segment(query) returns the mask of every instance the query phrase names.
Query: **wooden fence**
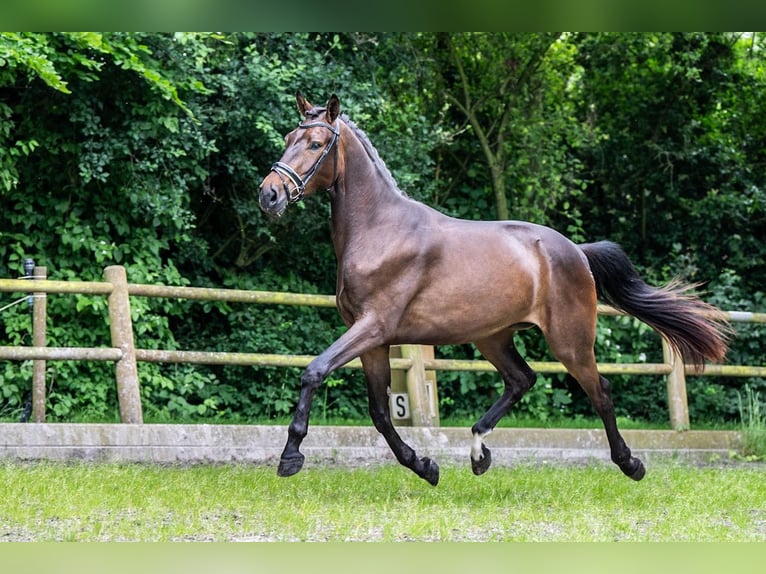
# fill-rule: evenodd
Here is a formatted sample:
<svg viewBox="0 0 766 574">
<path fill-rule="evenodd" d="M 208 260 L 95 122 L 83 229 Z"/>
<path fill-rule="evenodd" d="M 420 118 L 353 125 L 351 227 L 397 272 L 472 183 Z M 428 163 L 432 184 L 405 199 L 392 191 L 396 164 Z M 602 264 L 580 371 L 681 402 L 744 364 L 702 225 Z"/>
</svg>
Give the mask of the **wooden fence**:
<svg viewBox="0 0 766 574">
<path fill-rule="evenodd" d="M 140 349 L 135 348 L 130 309 L 130 297 L 156 297 L 237 303 L 270 304 L 335 307 L 335 296 L 136 284 L 128 283 L 126 271 L 121 265 L 105 268 L 105 282 L 49 281 L 45 267 L 35 267 L 32 275 L 21 279 L 0 279 L 0 292 L 33 293 L 33 346 L 0 346 L 0 360 L 33 361 L 33 391 L 32 420 L 40 423 L 45 421 L 45 360 L 85 360 L 114 362 L 121 421 L 125 423 L 142 423 L 143 419 L 136 362 L 185 363 L 291 367 L 306 367 L 314 357 L 309 355 L 291 355 Z M 109 320 L 112 346 L 100 348 L 65 347 L 47 347 L 46 342 L 46 294 L 77 294 L 108 296 Z M 429 371 L 495 371 L 488 361 L 439 359 L 433 358 L 433 349 L 414 345 L 402 345 L 391 359 L 392 370 L 404 372 L 412 425 L 417 426 L 431 426 L 439 424 L 432 378 Z M 735 377 L 766 376 L 766 366 L 709 365 L 701 372 L 695 372 L 692 366 L 683 364 L 663 339 L 663 363 L 599 363 L 599 369 L 602 374 L 666 375 L 670 421 L 673 428 L 678 430 L 690 428 L 685 379 L 686 374 Z M 766 313 L 727 312 L 731 322 L 766 323 Z M 565 373 L 564 366 L 556 362 L 530 362 L 531 368 L 540 373 Z M 616 315 L 620 313 L 608 306 L 599 306 L 599 314 Z M 347 364 L 344 368 L 361 368 L 361 362 L 357 359 Z"/>
</svg>

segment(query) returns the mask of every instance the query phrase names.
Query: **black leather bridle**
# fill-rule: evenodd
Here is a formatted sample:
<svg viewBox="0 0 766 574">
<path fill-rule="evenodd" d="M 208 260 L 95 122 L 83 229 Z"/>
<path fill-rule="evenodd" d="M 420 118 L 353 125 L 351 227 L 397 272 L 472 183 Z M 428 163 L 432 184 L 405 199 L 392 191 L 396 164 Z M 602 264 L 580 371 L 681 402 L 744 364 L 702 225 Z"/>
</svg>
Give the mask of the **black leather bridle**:
<svg viewBox="0 0 766 574">
<path fill-rule="evenodd" d="M 337 171 L 337 143 L 340 135 L 339 122 L 337 119 L 334 126 L 328 123 L 319 121 L 299 124 L 298 129 L 306 129 L 316 127 L 323 127 L 329 129 L 333 135 L 320 156 L 313 166 L 309 169 L 307 173 L 302 177 L 291 167 L 286 163 L 279 161 L 272 165 L 271 170 L 277 173 L 282 181 L 290 205 L 299 201 L 303 198 L 306 186 L 318 170 L 322 163 L 333 148 L 336 148 L 333 182 Z M 294 186 L 291 191 L 285 177 L 287 177 Z"/>
</svg>

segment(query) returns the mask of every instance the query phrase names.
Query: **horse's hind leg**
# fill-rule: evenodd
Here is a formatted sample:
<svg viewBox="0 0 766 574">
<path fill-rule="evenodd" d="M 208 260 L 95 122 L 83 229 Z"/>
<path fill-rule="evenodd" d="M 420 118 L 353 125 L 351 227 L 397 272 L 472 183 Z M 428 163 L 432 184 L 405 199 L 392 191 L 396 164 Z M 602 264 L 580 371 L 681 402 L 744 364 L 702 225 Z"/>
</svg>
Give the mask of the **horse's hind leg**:
<svg viewBox="0 0 766 574">
<path fill-rule="evenodd" d="M 604 377 L 599 374 L 599 391 L 595 394 L 599 395 L 600 405 L 596 409 L 604 424 L 611 452 L 611 460 L 618 465 L 625 475 L 636 481 L 641 480 L 645 474 L 645 468 L 641 460 L 632 456 L 629 448 L 618 431 L 610 389 L 610 382 Z M 595 406 L 596 402 L 590 397 Z"/>
<path fill-rule="evenodd" d="M 428 457 L 418 458 L 414 450 L 404 442 L 396 431 L 391 420 L 388 393 L 390 380 L 389 346 L 385 345 L 366 352 L 361 356 L 368 387 L 369 410 L 374 426 L 383 436 L 400 464 L 410 469 L 433 486 L 438 485 L 439 475 L 439 466 Z"/>
<path fill-rule="evenodd" d="M 488 469 L 491 463 L 491 455 L 483 440 L 494 428 L 502 417 L 506 415 L 509 411 L 535 383 L 536 375 L 520 355 L 513 344 L 514 331 L 506 331 L 491 338 L 482 340 L 475 343 L 482 355 L 495 366 L 503 378 L 505 385 L 504 392 L 499 398 L 472 428 L 474 440 L 471 451 L 471 463 L 474 474 L 481 475 Z"/>
<path fill-rule="evenodd" d="M 610 388 L 610 382 L 598 373 L 591 337 L 579 337 L 571 333 L 566 337 L 552 337 L 546 334 L 549 345 L 556 358 L 564 364 L 568 371 L 578 382 L 585 391 L 603 422 L 610 449 L 612 461 L 629 477 L 638 481 L 644 477 L 645 469 L 640 459 L 633 457 L 630 450 L 618 430 Z M 595 338 L 595 325 L 593 329 Z"/>
</svg>

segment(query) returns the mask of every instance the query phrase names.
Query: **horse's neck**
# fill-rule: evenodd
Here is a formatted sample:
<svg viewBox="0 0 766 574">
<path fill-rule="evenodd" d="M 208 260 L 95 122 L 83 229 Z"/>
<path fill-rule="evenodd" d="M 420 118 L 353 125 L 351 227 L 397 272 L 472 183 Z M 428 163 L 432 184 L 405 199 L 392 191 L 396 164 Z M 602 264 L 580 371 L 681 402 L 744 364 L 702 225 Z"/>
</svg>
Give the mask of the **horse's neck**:
<svg viewBox="0 0 766 574">
<path fill-rule="evenodd" d="M 372 234 L 385 233 L 391 222 L 401 217 L 398 213 L 403 207 L 404 197 L 400 195 L 395 195 L 393 190 L 389 189 L 379 181 L 363 183 L 357 183 L 353 181 L 339 181 L 333 193 L 332 206 L 332 230 L 336 253 L 340 256 L 346 246 L 353 242 L 363 241 Z"/>
<path fill-rule="evenodd" d="M 354 154 L 347 154 L 344 174 L 338 181 L 332 195 L 332 216 L 333 238 L 336 254 L 340 257 L 351 242 L 361 241 L 373 234 L 384 232 L 391 222 L 406 216 L 409 201 L 372 162 L 360 142 L 354 141 Z"/>
</svg>

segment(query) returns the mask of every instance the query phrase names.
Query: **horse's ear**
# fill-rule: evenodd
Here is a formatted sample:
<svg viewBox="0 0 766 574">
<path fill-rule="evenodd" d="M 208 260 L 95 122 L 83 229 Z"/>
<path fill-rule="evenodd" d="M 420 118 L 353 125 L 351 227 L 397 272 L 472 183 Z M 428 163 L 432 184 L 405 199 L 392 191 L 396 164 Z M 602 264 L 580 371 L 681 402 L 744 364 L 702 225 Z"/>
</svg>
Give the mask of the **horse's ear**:
<svg viewBox="0 0 766 574">
<path fill-rule="evenodd" d="M 296 100 L 299 113 L 303 116 L 305 116 L 307 111 L 311 110 L 313 107 L 311 103 L 306 100 L 299 90 L 296 94 Z"/>
<path fill-rule="evenodd" d="M 338 98 L 335 94 L 332 94 L 327 104 L 327 109 L 326 111 L 328 123 L 332 124 L 336 120 L 340 113 L 340 102 Z"/>
</svg>

